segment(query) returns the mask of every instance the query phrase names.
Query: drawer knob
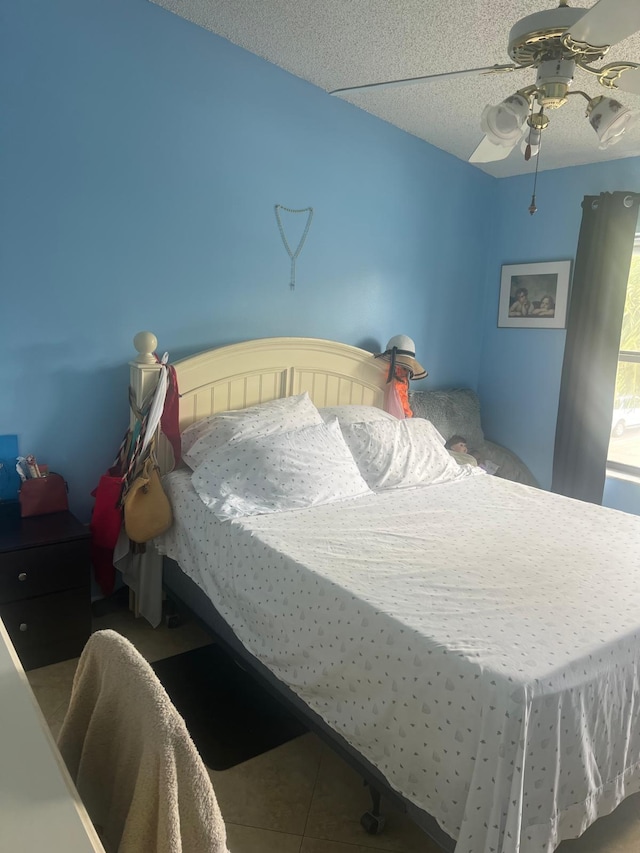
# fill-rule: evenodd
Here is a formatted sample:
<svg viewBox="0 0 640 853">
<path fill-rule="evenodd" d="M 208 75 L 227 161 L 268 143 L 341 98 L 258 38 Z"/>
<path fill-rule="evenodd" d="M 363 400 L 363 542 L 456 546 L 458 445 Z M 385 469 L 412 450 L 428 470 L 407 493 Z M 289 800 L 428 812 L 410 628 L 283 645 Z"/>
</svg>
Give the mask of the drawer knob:
<svg viewBox="0 0 640 853">
<path fill-rule="evenodd" d="M 27 580 L 27 575 L 25 572 L 21 572 L 18 576 L 18 580 L 23 582 Z"/>
<path fill-rule="evenodd" d="M 20 623 L 19 628 L 20 631 L 23 632 L 27 631 L 28 627 L 27 623 Z"/>
</svg>

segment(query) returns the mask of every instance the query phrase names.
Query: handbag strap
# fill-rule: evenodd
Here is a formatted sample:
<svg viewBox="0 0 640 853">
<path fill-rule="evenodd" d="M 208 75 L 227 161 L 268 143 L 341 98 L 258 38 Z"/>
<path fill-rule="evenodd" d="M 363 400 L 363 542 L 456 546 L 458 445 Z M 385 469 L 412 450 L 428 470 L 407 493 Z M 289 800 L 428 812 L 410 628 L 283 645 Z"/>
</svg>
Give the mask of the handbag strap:
<svg viewBox="0 0 640 853">
<path fill-rule="evenodd" d="M 111 468 L 116 470 L 120 473 L 124 472 L 126 464 L 126 460 L 128 459 L 132 442 L 132 431 L 129 427 L 125 433 Z"/>
<path fill-rule="evenodd" d="M 156 436 L 154 435 L 150 441 L 144 453 L 141 453 L 143 436 L 141 432 L 138 436 L 128 467 L 123 476 L 123 483 L 119 501 L 119 505 L 122 506 L 128 491 L 135 480 L 140 475 L 147 460 L 151 459 L 154 466 L 159 467 L 157 460 L 156 449 Z"/>
</svg>

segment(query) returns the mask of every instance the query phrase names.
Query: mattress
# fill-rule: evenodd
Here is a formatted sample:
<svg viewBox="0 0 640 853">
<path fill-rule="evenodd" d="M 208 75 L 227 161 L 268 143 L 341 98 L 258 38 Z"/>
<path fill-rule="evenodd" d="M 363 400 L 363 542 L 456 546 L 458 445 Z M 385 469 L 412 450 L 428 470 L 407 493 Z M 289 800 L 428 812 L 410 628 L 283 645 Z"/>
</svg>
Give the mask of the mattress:
<svg viewBox="0 0 640 853">
<path fill-rule="evenodd" d="M 202 588 L 246 648 L 380 771 L 396 791 L 432 816 L 457 843 L 456 853 L 536 853 L 553 850 L 562 839 L 578 836 L 592 822 L 640 787 L 640 678 L 640 518 L 487 476 L 432 486 L 382 493 L 326 506 L 224 522 L 217 521 L 192 488 L 188 471 L 177 471 L 164 479 L 176 515 L 174 527 L 156 543 Z"/>
</svg>

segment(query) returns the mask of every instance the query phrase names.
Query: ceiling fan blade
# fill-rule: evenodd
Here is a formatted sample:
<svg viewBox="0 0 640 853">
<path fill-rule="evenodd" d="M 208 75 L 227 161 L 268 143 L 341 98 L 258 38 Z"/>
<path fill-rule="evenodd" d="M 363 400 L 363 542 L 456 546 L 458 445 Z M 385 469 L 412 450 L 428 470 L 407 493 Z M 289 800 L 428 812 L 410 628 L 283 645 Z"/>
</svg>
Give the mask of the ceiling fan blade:
<svg viewBox="0 0 640 853">
<path fill-rule="evenodd" d="M 498 161 L 504 159 L 508 156 L 521 139 L 516 140 L 512 146 L 508 147 L 497 145 L 490 141 L 485 135 L 479 144 L 469 158 L 469 162 L 474 163 L 485 163 Z"/>
<path fill-rule="evenodd" d="M 587 43 L 594 46 L 614 45 L 640 30 L 640 4 L 634 0 L 598 0 L 567 32 L 574 41 Z"/>
<path fill-rule="evenodd" d="M 329 92 L 330 95 L 335 95 L 375 89 L 398 87 L 431 80 L 457 77 L 480 74 L 487 74 L 519 70 L 522 66 L 511 64 L 506 65 L 497 65 L 479 68 L 470 69 L 396 80 L 373 83 L 336 89 Z"/>
<path fill-rule="evenodd" d="M 616 80 L 614 88 L 614 91 L 619 90 L 635 94 L 640 94 L 640 68 L 636 67 L 629 70 L 625 70 Z"/>
</svg>

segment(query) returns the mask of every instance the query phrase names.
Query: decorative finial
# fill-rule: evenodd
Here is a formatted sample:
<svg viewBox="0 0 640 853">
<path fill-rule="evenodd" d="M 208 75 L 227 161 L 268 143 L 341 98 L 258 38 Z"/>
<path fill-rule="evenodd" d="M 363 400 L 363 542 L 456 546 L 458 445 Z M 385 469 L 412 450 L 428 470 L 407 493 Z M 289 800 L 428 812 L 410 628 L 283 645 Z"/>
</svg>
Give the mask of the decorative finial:
<svg viewBox="0 0 640 853">
<path fill-rule="evenodd" d="M 528 209 L 530 214 L 530 215 L 534 215 L 537 211 L 536 200 L 535 194 L 532 195 L 531 203 Z"/>
<path fill-rule="evenodd" d="M 148 331 L 141 331 L 135 335 L 133 342 L 134 346 L 138 353 L 138 355 L 134 362 L 138 363 L 155 364 L 156 360 L 153 354 L 157 347 L 158 342 L 156 336 L 152 333 Z"/>
</svg>

